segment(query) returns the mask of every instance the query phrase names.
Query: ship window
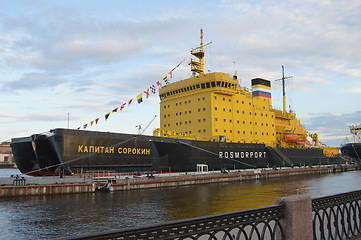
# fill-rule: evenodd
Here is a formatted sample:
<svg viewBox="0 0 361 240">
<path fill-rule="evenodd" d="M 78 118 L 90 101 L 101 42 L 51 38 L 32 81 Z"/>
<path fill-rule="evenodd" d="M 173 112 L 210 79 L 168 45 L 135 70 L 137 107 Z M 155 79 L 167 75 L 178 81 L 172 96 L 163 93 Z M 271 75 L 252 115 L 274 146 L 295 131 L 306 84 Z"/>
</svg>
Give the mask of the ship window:
<svg viewBox="0 0 361 240">
<path fill-rule="evenodd" d="M 176 103 L 176 106 L 178 106 L 178 103 Z"/>
<path fill-rule="evenodd" d="M 187 87 L 187 91 L 191 90 L 189 89 L 191 88 Z"/>
<path fill-rule="evenodd" d="M 237 120 L 237 124 L 239 124 L 239 120 Z"/>
<path fill-rule="evenodd" d="M 187 104 L 187 101 L 185 101 L 185 104 Z"/>
<path fill-rule="evenodd" d="M 244 104 L 244 101 L 242 101 L 242 104 Z"/>
<path fill-rule="evenodd" d="M 208 88 L 210 88 L 210 83 L 208 81 L 206 84 L 207 89 Z"/>
<path fill-rule="evenodd" d="M 164 115 L 164 118 L 166 118 L 166 115 Z"/>
<path fill-rule="evenodd" d="M 245 131 L 243 131 L 243 134 L 245 134 Z"/>
<path fill-rule="evenodd" d="M 221 88 L 222 87 L 224 87 L 225 83 L 226 82 L 222 82 Z"/>
<path fill-rule="evenodd" d="M 217 117 L 216 119 L 215 117 L 215 121 L 218 121 Z"/>
<path fill-rule="evenodd" d="M 168 105 L 168 108 L 170 108 L 170 105 Z"/>
<path fill-rule="evenodd" d="M 166 124 L 164 124 L 164 127 L 166 127 Z"/>
<path fill-rule="evenodd" d="M 166 95 L 169 96 L 170 94 L 168 91 Z"/>
<path fill-rule="evenodd" d="M 205 83 L 202 83 L 201 85 L 202 89 L 205 89 Z"/>
<path fill-rule="evenodd" d="M 166 108 L 166 106 L 163 107 Z"/>
<path fill-rule="evenodd" d="M 231 112 L 231 109 L 229 109 L 229 112 Z"/>
<path fill-rule="evenodd" d="M 198 101 L 200 101 L 200 98 L 198 98 Z"/>
<path fill-rule="evenodd" d="M 191 114 L 191 110 L 190 109 L 189 114 Z"/>
<path fill-rule="evenodd" d="M 255 125 L 257 125 L 257 122 L 255 122 Z"/>
<path fill-rule="evenodd" d="M 217 110 L 217 107 L 215 107 L 215 110 Z"/>
<path fill-rule="evenodd" d="M 243 121 L 243 124 L 245 124 L 245 121 Z"/>
<path fill-rule="evenodd" d="M 201 121 L 199 118 L 198 120 L 199 124 Z"/>
<path fill-rule="evenodd" d="M 216 85 L 214 81 L 212 81 L 211 84 L 212 87 L 215 87 Z"/>
<path fill-rule="evenodd" d="M 232 120 L 228 120 L 230 121 L 231 124 L 232 122 Z"/>
<path fill-rule="evenodd" d="M 224 133 L 226 133 L 226 130 L 224 128 Z"/>
<path fill-rule="evenodd" d="M 191 103 L 191 100 L 189 100 L 188 103 Z"/>
<path fill-rule="evenodd" d="M 236 103 L 239 103 L 238 99 L 237 101 L 236 99 Z"/>
<path fill-rule="evenodd" d="M 181 90 L 182 94 L 184 91 L 183 87 Z"/>
<path fill-rule="evenodd" d="M 206 119 L 203 119 L 203 122 L 206 122 Z"/>
<path fill-rule="evenodd" d="M 226 119 L 224 119 L 224 122 L 226 122 Z"/>
<path fill-rule="evenodd" d="M 218 129 L 214 130 L 217 132 L 218 132 Z"/>
<path fill-rule="evenodd" d="M 229 99 L 229 102 L 231 102 L 231 99 Z"/>
<path fill-rule="evenodd" d="M 168 117 L 170 117 L 170 114 L 168 114 Z"/>
<path fill-rule="evenodd" d="M 178 116 L 178 113 L 176 113 L 176 116 Z"/>
<path fill-rule="evenodd" d="M 200 112 L 200 109 L 198 109 L 198 112 Z"/>
<path fill-rule="evenodd" d="M 217 81 L 217 83 L 216 81 L 217 87 L 221 86 L 221 81 Z"/>
<path fill-rule="evenodd" d="M 223 111 L 225 111 L 225 108 L 223 108 Z"/>
<path fill-rule="evenodd" d="M 182 125 L 182 122 L 178 123 L 181 125 Z"/>
<path fill-rule="evenodd" d="M 238 134 L 240 134 L 240 131 L 238 129 Z"/>
<path fill-rule="evenodd" d="M 189 131 L 189 134 L 191 134 L 191 131 Z"/>
<path fill-rule="evenodd" d="M 204 134 L 206 131 L 204 128 L 203 130 Z"/>
<path fill-rule="evenodd" d="M 185 114 L 187 114 L 187 111 L 185 111 Z"/>
<path fill-rule="evenodd" d="M 198 130 L 199 133 L 201 133 L 201 130 Z"/>
<path fill-rule="evenodd" d="M 176 126 L 178 126 L 178 122 L 177 121 Z"/>
<path fill-rule="evenodd" d="M 242 111 L 242 115 L 243 114 L 246 112 Z"/>
<path fill-rule="evenodd" d="M 203 108 L 203 112 L 204 111 L 207 109 Z"/>
<path fill-rule="evenodd" d="M 182 115 L 182 112 L 180 112 L 179 115 Z"/>
<path fill-rule="evenodd" d="M 223 101 L 225 101 L 225 98 L 223 98 Z"/>
<path fill-rule="evenodd" d="M 239 113 L 239 110 L 237 110 L 237 113 Z"/>
<path fill-rule="evenodd" d="M 217 98 L 215 95 L 214 99 L 216 100 Z"/>
<path fill-rule="evenodd" d="M 205 99 L 205 97 L 203 97 L 203 102 Z"/>
<path fill-rule="evenodd" d="M 230 133 L 232 133 L 232 130 L 230 130 Z"/>
<path fill-rule="evenodd" d="M 191 121 L 189 121 L 189 124 L 191 124 Z"/>
<path fill-rule="evenodd" d="M 200 86 L 198 83 L 196 86 L 197 89 L 201 87 Z"/>
</svg>

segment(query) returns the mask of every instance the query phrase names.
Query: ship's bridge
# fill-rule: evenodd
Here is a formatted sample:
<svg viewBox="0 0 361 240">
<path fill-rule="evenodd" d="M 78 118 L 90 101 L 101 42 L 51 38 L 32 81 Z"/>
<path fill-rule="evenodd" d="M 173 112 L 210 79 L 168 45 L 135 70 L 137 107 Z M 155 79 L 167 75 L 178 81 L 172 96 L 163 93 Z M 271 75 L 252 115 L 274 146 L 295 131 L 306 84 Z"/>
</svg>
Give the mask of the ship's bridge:
<svg viewBox="0 0 361 240">
<path fill-rule="evenodd" d="M 199 91 L 210 91 L 221 94 L 229 95 L 233 95 L 238 91 L 237 89 L 238 83 L 237 79 L 229 77 L 229 75 L 225 73 L 219 72 L 212 73 L 204 74 L 187 79 L 163 86 L 159 91 L 160 99 L 165 101 L 169 98 L 176 97 L 182 95 L 194 94 Z"/>
</svg>

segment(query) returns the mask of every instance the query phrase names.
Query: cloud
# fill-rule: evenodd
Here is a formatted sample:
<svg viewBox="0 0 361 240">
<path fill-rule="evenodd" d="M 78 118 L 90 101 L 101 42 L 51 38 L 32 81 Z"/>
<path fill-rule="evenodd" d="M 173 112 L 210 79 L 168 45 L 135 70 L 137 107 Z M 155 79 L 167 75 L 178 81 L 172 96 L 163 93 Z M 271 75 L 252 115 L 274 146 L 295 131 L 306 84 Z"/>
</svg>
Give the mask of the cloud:
<svg viewBox="0 0 361 240">
<path fill-rule="evenodd" d="M 302 122 L 306 127 L 307 131 L 313 133 L 317 133 L 321 139 L 329 142 L 328 145 L 340 145 L 344 141 L 346 137 L 351 135 L 349 130 L 349 126 L 356 123 L 360 123 L 361 115 L 361 111 L 354 111 L 356 112 L 344 113 L 325 113 L 315 114 L 308 118 L 303 118 Z"/>
<path fill-rule="evenodd" d="M 58 76 L 54 76 L 48 75 L 44 73 L 33 73 L 35 72 L 26 74 L 17 80 L 12 81 L 8 81 L 3 84 L 2 89 L 6 91 L 29 90 L 31 90 L 39 88 L 54 88 L 54 87 L 63 83 L 63 78 L 62 78 Z"/>
</svg>

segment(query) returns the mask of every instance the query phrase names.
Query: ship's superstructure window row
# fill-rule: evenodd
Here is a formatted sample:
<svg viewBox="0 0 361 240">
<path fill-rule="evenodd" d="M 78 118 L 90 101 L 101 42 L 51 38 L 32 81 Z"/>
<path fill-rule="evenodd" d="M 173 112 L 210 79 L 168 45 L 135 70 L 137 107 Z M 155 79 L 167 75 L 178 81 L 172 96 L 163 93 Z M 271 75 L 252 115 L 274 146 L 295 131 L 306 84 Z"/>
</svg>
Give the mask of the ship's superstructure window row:
<svg viewBox="0 0 361 240">
<path fill-rule="evenodd" d="M 236 89 L 237 85 L 238 84 L 234 84 L 222 81 L 210 81 L 212 82 L 207 82 L 199 84 L 197 84 L 170 91 L 166 92 L 165 93 L 160 95 L 160 98 L 161 100 L 171 96 L 188 92 L 192 91 L 192 92 L 199 89 L 204 89 L 220 87 L 223 88 Z M 200 101 L 200 99 L 197 100 Z M 230 98 L 229 101 L 231 101 Z"/>
</svg>

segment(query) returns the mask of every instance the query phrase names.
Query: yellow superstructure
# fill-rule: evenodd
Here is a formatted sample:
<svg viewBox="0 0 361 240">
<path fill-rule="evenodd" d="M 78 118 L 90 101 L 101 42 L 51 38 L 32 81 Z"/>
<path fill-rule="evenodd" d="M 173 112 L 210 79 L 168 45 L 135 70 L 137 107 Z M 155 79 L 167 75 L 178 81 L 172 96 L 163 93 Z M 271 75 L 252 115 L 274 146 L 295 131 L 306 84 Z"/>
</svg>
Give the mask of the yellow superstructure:
<svg viewBox="0 0 361 240">
<path fill-rule="evenodd" d="M 191 54 L 199 59 L 199 61 L 191 60 L 190 65 L 194 74 L 191 78 L 168 84 L 160 88 L 159 95 L 161 100 L 160 105 L 160 128 L 153 133 L 158 136 L 162 136 L 186 138 L 210 141 L 223 141 L 241 143 L 262 143 L 268 146 L 295 147 L 300 147 L 309 145 L 305 128 L 301 126 L 300 121 L 296 119 L 295 113 L 278 110 L 272 108 L 270 80 L 258 79 L 252 79 L 252 90 L 240 87 L 237 76 L 231 76 L 223 72 L 204 73 L 203 60 L 204 55 L 203 48 L 203 36 L 201 31 L 201 46 L 192 50 Z"/>
</svg>

